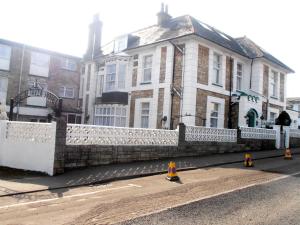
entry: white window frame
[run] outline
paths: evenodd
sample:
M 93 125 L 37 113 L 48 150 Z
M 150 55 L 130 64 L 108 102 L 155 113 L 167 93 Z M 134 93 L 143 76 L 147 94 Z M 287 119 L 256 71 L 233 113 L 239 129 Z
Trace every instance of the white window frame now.
M 223 82 L 222 76 L 223 76 L 222 72 L 222 68 L 223 62 L 222 63 L 223 57 L 223 55 L 219 53 L 215 52 L 213 52 L 213 59 L 212 66 L 213 64 L 212 75 L 212 84 L 220 86 L 223 86 Z M 215 71 L 219 72 L 218 73 L 218 82 L 216 76 Z M 215 57 L 219 57 L 219 61 L 217 62 L 215 59 Z
M 141 114 L 140 122 L 141 120 L 140 127 L 143 128 L 149 128 L 150 126 L 150 102 L 141 102 L 140 105 L 141 103 L 140 110 L 140 116 Z M 147 125 L 143 125 L 143 118 L 147 118 L 148 120 L 148 121 Z M 149 111 L 147 113 L 143 112 L 145 111 Z M 144 106 L 147 105 L 147 107 Z
M 105 90 L 106 92 L 115 91 L 116 87 L 117 77 L 117 63 L 111 63 L 113 64 L 109 64 L 105 65 Z M 108 72 L 108 67 L 113 67 L 114 65 L 115 69 L 114 72 Z M 112 84 L 113 85 L 108 85 L 108 84 Z M 115 79 L 112 79 L 113 78 Z
M 237 90 L 241 91 L 242 89 L 244 69 L 244 67 L 243 63 L 239 62 L 237 62 L 236 67 L 236 90 Z M 241 65 L 241 70 L 238 69 L 239 65 Z M 240 84 L 240 88 L 239 86 Z
M 210 111 L 210 127 L 218 128 L 216 127 L 218 127 L 219 115 L 220 108 L 220 104 L 215 102 L 211 102 L 210 104 L 212 105 Z M 216 120 L 217 124 L 216 122 L 216 126 L 212 126 L 212 119 Z M 216 105 L 217 109 L 215 111 L 215 107 Z M 216 113 L 216 116 L 212 114 Z
M 153 61 L 153 54 L 146 54 L 148 55 L 144 55 L 142 59 L 142 83 L 150 83 L 152 79 L 152 75 Z M 146 79 L 145 74 L 146 76 L 145 71 L 150 71 L 150 77 Z M 147 65 L 146 63 L 146 59 L 148 58 L 151 58 L 151 64 Z
M 207 105 L 206 114 L 206 127 L 211 127 L 210 120 L 212 108 L 213 104 L 211 103 L 215 103 L 219 104 L 218 119 L 218 124 L 217 128 L 224 128 L 224 122 L 225 104 L 225 99 L 221 98 L 219 98 L 211 96 L 207 96 L 207 100 L 206 107 Z
M 118 104 L 103 104 L 101 105 L 97 105 L 95 106 L 94 119 L 94 125 L 107 126 L 122 127 L 126 127 L 127 125 L 127 106 L 122 105 Z
M 61 61 L 61 68 L 71 71 L 76 71 L 77 69 L 77 65 L 76 60 L 69 58 L 62 58 Z
M 48 77 L 50 61 L 50 55 L 44 53 L 31 51 L 31 55 L 30 70 L 30 74 L 33 75 L 45 77 Z
M 274 98 L 278 98 L 278 86 L 279 88 L 278 81 L 279 83 L 278 79 L 279 73 L 277 71 L 273 70 L 271 70 L 270 78 L 269 82 L 270 80 L 270 96 Z
M 72 87 L 61 86 L 59 89 L 59 97 L 66 98 L 70 98 L 70 99 L 74 98 L 75 94 L 75 89 Z M 67 96 L 66 94 L 68 89 L 72 89 L 72 96 Z M 61 93 L 61 89 L 63 89 L 63 94 Z
M 125 89 L 126 85 L 126 77 L 127 65 L 122 63 L 120 63 L 118 64 L 117 77 L 118 89 Z M 121 69 L 122 67 L 122 71 Z
M 276 114 L 277 118 L 279 114 L 279 109 L 269 107 L 268 110 L 268 116 L 267 121 L 270 122 L 274 122 L 272 121 L 271 120 L 271 113 L 272 113 Z
M 0 55 L 0 70 L 4 70 L 9 71 L 10 67 L 11 52 L 12 50 L 11 46 L 0 44 L 0 48 L 7 49 L 3 51 L 6 52 L 7 50 L 8 54 L 6 56 L 4 55 Z

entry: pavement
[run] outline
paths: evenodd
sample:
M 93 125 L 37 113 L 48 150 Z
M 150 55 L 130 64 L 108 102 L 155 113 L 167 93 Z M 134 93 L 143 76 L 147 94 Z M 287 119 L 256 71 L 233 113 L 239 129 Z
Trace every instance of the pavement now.
M 69 188 L 102 183 L 106 183 L 117 180 L 128 179 L 165 173 L 167 172 L 168 164 L 171 160 L 176 162 L 177 171 L 182 171 L 228 164 L 232 163 L 243 162 L 244 158 L 244 153 L 227 153 L 223 154 L 218 154 L 196 157 L 186 157 L 169 159 L 138 162 L 129 163 L 115 164 L 78 169 L 68 170 L 63 174 L 52 177 L 37 173 L 26 173 L 23 171 L 17 172 L 4 168 L 0 168 L 0 197 L 37 192 L 47 190 L 53 190 L 63 188 Z M 272 157 L 281 157 L 283 154 L 282 150 L 270 150 L 268 151 L 260 151 L 252 152 L 253 161 Z M 300 148 L 291 150 L 293 154 L 300 154 Z

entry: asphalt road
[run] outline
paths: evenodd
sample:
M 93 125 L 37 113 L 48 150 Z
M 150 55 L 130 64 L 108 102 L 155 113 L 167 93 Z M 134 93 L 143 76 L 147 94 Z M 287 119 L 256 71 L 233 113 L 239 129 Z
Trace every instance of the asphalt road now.
M 159 225 L 167 224 L 178 225 L 226 225 L 300 225 L 300 173 L 294 171 L 294 175 L 285 177 L 265 184 L 257 185 L 209 198 L 197 201 L 149 215 L 141 217 L 118 224 L 129 225 L 129 224 L 142 225 L 152 224 Z M 293 164 L 293 167 L 283 167 L 270 169 L 270 171 L 282 173 L 287 170 L 292 170 L 296 171 L 300 169 L 300 165 Z
M 268 224 L 273 225 L 300 224 L 300 156 L 295 156 L 294 160 L 288 161 L 281 158 L 274 158 L 255 161 L 255 168 L 244 168 L 241 163 L 232 164 L 224 166 L 193 170 L 179 173 L 181 182 L 170 182 L 165 179 L 166 174 L 133 179 L 113 182 L 106 185 L 99 185 L 68 189 L 60 189 L 53 191 L 43 191 L 35 193 L 5 197 L 0 197 L 0 225 L 16 224 L 20 225 L 47 224 L 87 225 L 92 224 L 116 224 L 120 225 L 131 224 L 170 224 L 174 225 L 205 224 L 239 225 L 252 224 Z

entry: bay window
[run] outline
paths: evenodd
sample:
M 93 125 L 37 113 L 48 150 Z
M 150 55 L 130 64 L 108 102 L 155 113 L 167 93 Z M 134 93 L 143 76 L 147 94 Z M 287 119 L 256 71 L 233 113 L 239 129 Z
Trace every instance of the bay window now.
M 108 126 L 125 127 L 126 125 L 126 118 L 127 116 L 126 111 L 126 106 L 120 105 L 99 105 L 95 107 L 95 116 L 94 123 L 95 125 Z
M 106 91 L 113 91 L 115 89 L 116 75 L 116 64 L 111 64 L 106 66 Z
M 273 97 L 277 98 L 278 90 L 277 92 L 278 84 L 278 73 L 274 71 L 271 72 L 270 83 L 270 91 L 271 97 Z

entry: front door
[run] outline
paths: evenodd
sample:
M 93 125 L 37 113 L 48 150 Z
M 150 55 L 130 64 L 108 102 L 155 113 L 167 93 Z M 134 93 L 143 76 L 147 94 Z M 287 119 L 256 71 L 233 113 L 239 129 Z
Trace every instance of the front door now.
M 251 110 L 248 114 L 248 120 L 249 118 L 248 126 L 251 127 L 255 127 L 256 123 L 256 116 L 254 112 L 252 111 Z

